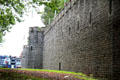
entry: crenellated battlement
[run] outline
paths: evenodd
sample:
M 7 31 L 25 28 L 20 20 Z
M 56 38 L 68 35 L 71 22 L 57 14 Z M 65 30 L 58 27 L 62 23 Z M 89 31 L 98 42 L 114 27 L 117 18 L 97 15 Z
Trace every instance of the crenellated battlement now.
M 46 34 L 53 26 L 54 28 L 54 26 L 58 21 L 59 23 L 59 21 L 63 16 L 64 18 L 64 16 L 66 13 L 67 12 L 80 0 L 72 0 L 70 1 L 67 3 L 66 3 L 65 7 L 61 10 L 59 14 L 57 14 L 51 24 L 47 26 L 44 34 Z

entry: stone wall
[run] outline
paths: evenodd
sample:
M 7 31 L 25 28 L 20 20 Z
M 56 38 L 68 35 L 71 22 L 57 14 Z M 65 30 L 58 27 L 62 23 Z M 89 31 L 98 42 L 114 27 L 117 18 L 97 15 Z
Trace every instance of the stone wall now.
M 103 79 L 112 80 L 117 80 L 114 78 L 118 78 L 119 76 L 120 68 L 119 70 L 120 60 L 119 58 L 120 46 L 119 47 L 120 40 L 119 36 L 120 32 L 120 23 L 119 25 L 120 19 L 120 1 L 118 0 L 72 0 L 72 2 L 69 2 L 65 8 L 61 11 L 59 15 L 57 15 L 55 19 L 52 23 L 52 24 L 47 27 L 44 33 L 44 38 L 43 59 L 43 68 L 48 69 L 66 70 L 69 71 L 82 72 L 88 74 L 92 74 L 96 77 L 105 78 Z
M 112 18 L 113 22 L 112 20 L 113 25 L 112 23 L 113 28 L 112 26 L 113 36 L 113 79 L 116 80 L 120 80 L 120 0 L 113 0 L 113 9 L 112 7 L 113 12 L 112 15 L 113 13 Z
M 120 53 L 120 36 L 119 38 L 120 32 L 120 0 L 71 0 L 60 13 L 56 16 L 54 20 L 49 26 L 44 29 L 39 30 L 37 27 L 30 28 L 29 35 L 29 45 L 28 43 L 29 48 L 28 61 L 28 68 L 40 68 L 49 69 L 64 70 L 69 71 L 82 72 L 86 74 L 93 74 L 94 77 L 101 78 L 107 80 L 119 80 L 120 70 L 119 65 L 120 67 L 120 57 L 119 59 Z

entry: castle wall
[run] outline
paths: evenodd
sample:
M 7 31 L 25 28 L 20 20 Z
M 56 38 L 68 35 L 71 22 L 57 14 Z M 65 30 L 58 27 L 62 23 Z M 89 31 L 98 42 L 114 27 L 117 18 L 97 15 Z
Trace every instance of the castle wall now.
M 113 79 L 116 80 L 120 80 L 120 44 L 119 46 L 120 42 L 120 0 L 117 0 L 113 1 L 113 6 L 112 11 L 113 9 L 113 14 L 112 18 L 113 22 L 112 20 L 113 24 L 112 23 L 113 26 L 113 30 L 112 28 L 113 32 Z
M 118 57 L 119 56 L 120 46 L 118 45 L 120 41 L 119 34 L 120 33 L 119 29 L 120 15 L 119 17 L 120 11 L 120 1 L 118 0 L 72 0 L 64 9 L 55 19 L 49 27 L 47 27 L 44 33 L 44 38 L 43 59 L 43 68 L 46 69 L 50 69 L 65 70 L 69 71 L 82 72 L 88 74 L 92 74 L 96 77 L 106 78 L 109 80 L 115 80 L 114 76 L 117 76 L 118 79 L 119 68 L 118 66 L 120 61 Z

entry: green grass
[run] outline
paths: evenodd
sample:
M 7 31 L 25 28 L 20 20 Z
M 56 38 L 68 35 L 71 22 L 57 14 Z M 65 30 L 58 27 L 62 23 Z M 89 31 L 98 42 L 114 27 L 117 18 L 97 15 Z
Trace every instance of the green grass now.
M 63 74 L 71 74 L 75 76 L 75 78 L 81 79 L 84 80 L 99 80 L 94 78 L 93 77 L 92 73 L 91 76 L 86 76 L 88 75 L 78 72 L 80 73 L 66 71 L 53 70 L 41 69 L 27 69 L 19 68 L 14 70 L 20 70 L 33 71 L 40 71 L 49 72 L 53 72 Z M 34 80 L 43 80 L 43 79 L 31 79 Z M 8 68 L 0 68 L 1 69 L 10 69 Z M 44 80 L 47 80 L 45 78 Z
M 17 70 L 21 70 L 34 71 L 40 71 L 49 72 L 53 72 L 63 74 L 71 74 L 75 75 L 75 78 L 86 80 L 99 80 L 94 78 L 93 78 L 92 74 L 91 76 L 86 76 L 88 75 L 78 72 L 80 73 L 66 71 L 53 70 L 41 69 L 24 69 L 20 68 L 20 69 Z
M 74 72 L 64 71 L 60 70 L 62 71 L 57 70 L 53 70 L 41 69 L 26 69 L 20 68 L 17 70 L 21 70 L 34 71 L 38 71 L 51 72 L 59 73 L 66 74 L 72 74 L 77 75 L 86 76 L 88 76 L 84 74 L 79 72 L 79 73 Z

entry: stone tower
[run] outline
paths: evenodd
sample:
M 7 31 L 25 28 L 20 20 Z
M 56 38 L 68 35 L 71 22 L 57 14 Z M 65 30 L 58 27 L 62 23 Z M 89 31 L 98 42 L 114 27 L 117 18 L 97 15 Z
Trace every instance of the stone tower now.
M 27 68 L 28 66 L 28 59 L 29 47 L 26 45 L 24 45 L 23 51 L 21 57 L 21 61 L 22 63 L 21 64 L 22 68 Z
M 29 53 L 28 57 L 29 57 L 28 61 L 28 65 L 29 67 L 27 68 L 42 68 L 42 64 L 43 60 L 42 62 L 42 56 L 43 42 L 43 31 L 40 31 L 38 27 L 31 27 L 29 30 L 29 44 L 28 42 L 29 48 Z

